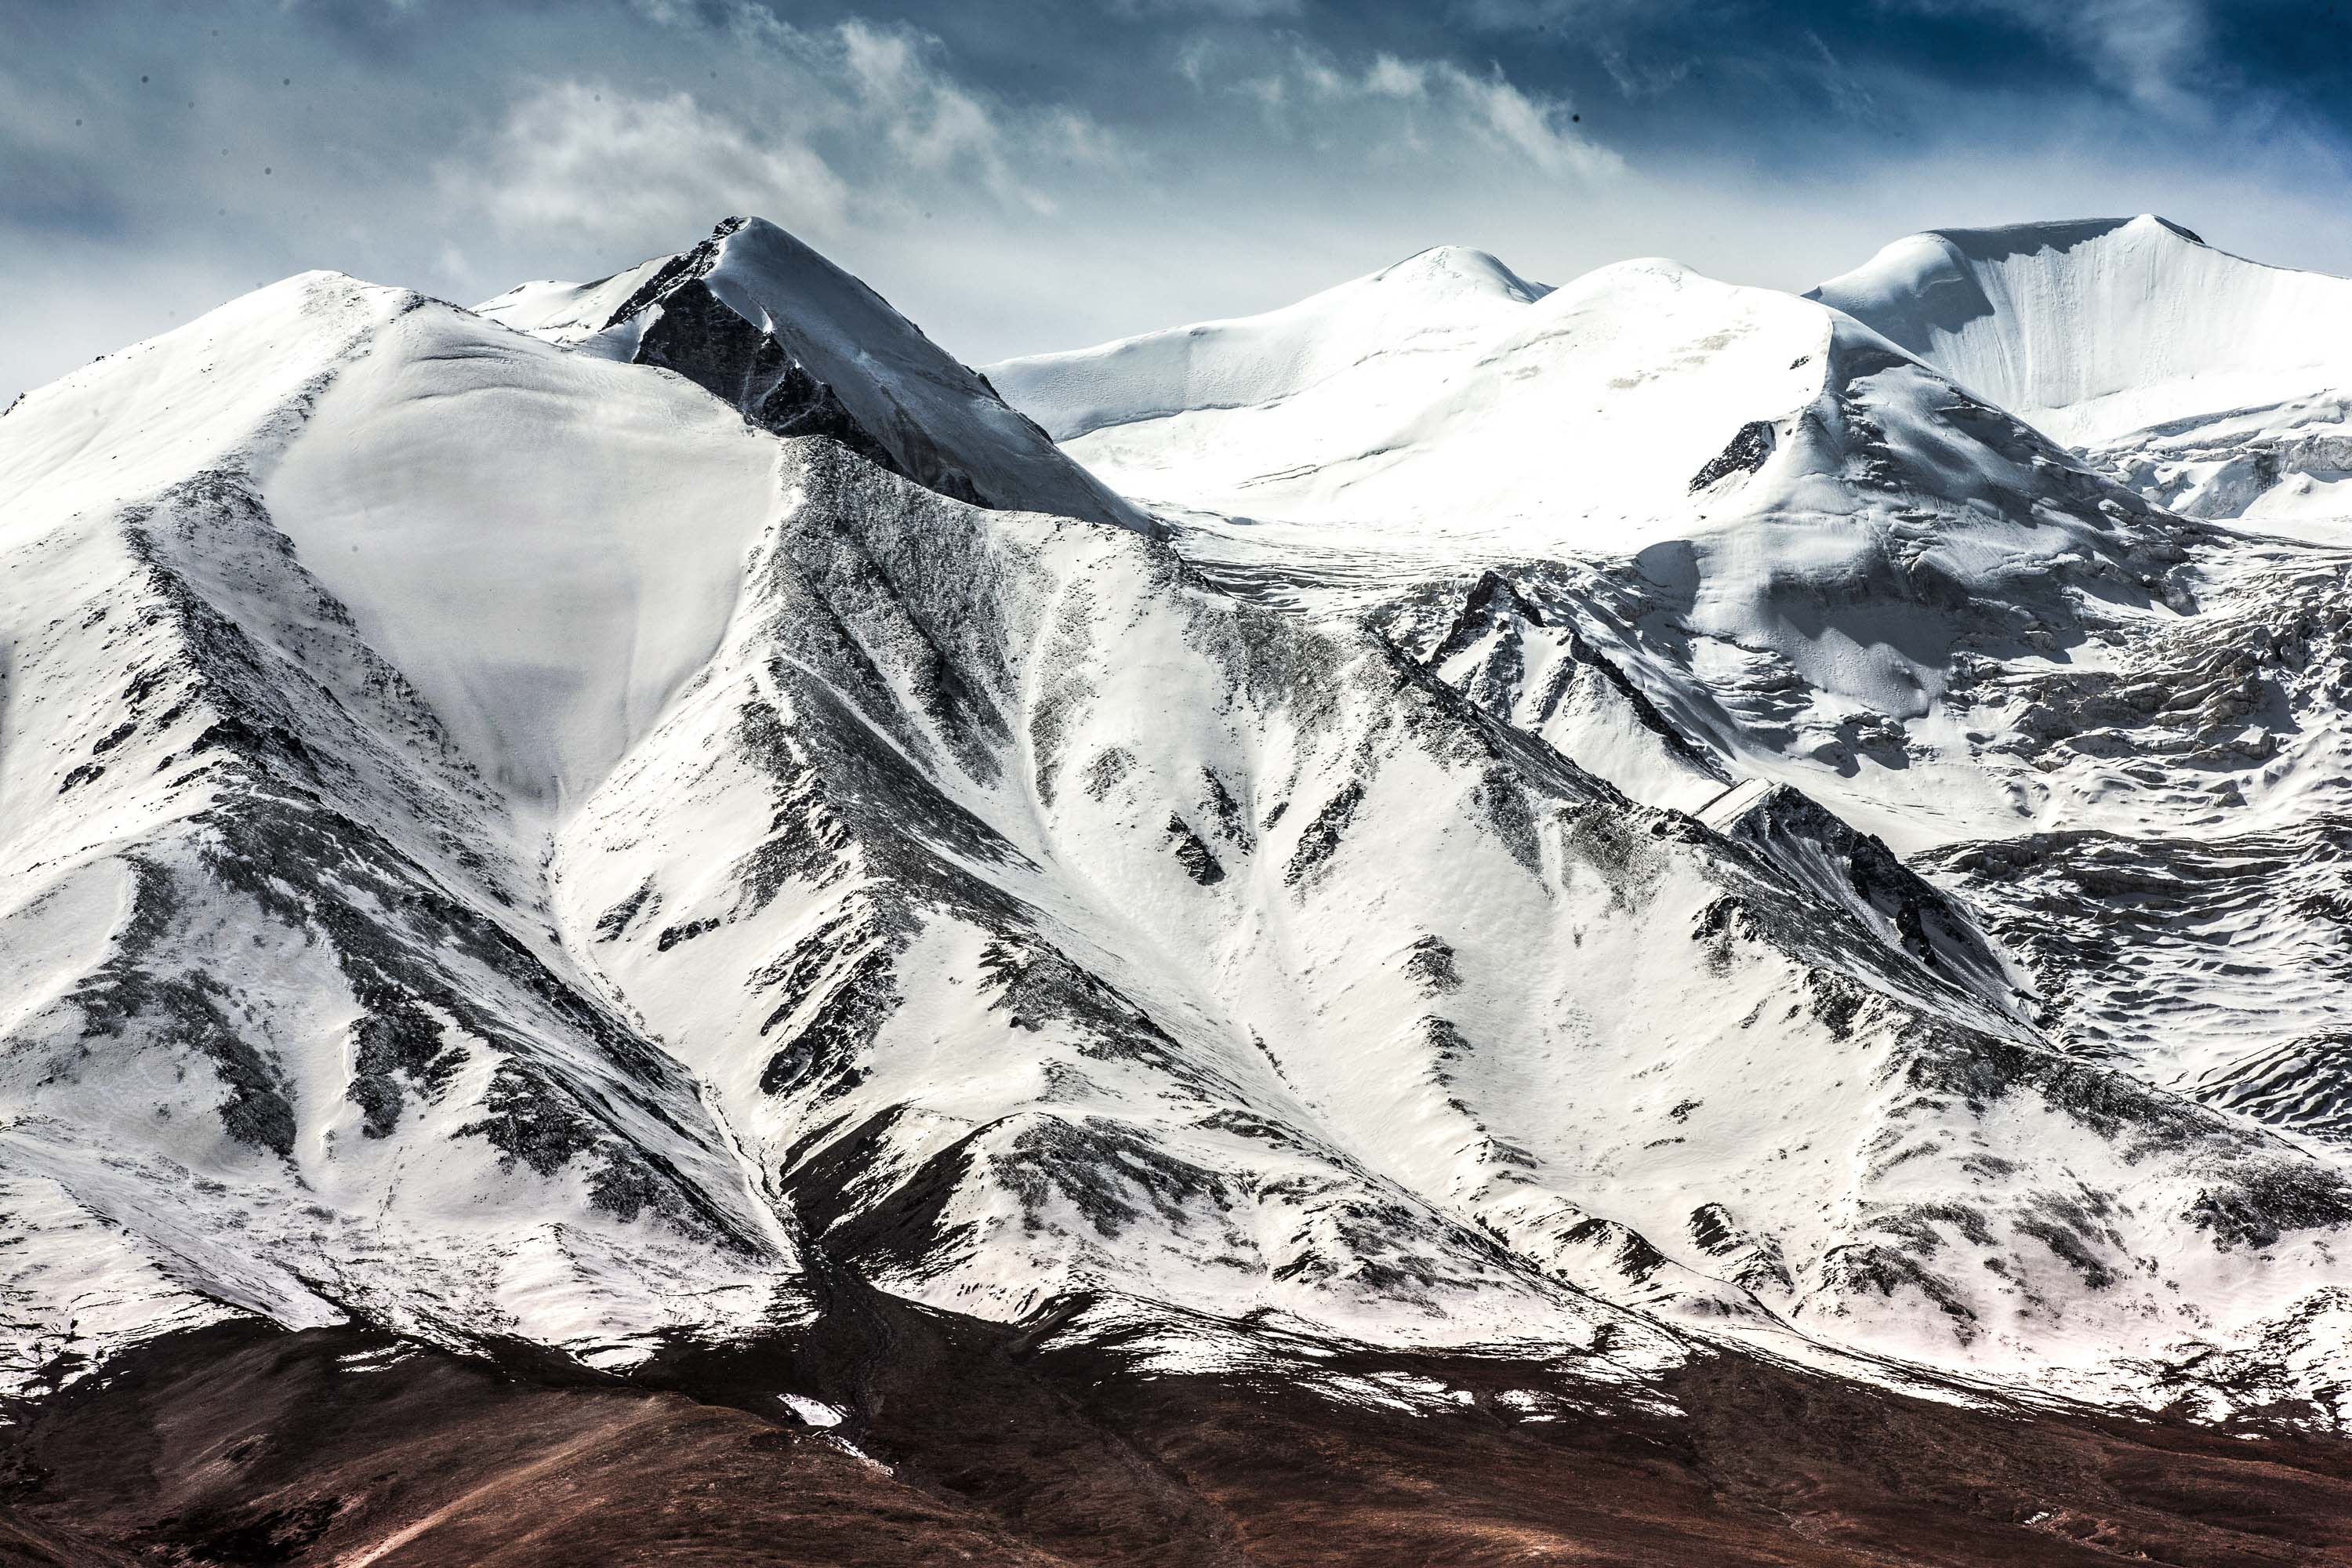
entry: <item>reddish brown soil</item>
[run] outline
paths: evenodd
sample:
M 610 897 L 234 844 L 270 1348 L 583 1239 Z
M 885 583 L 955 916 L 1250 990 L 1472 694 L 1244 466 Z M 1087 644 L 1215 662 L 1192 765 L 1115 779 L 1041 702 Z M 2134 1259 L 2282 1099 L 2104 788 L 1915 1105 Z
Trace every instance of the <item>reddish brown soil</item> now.
M 2326 1439 L 2234 1436 L 2187 1426 L 1955 1408 L 1727 1356 L 1686 1367 L 1664 1390 L 1684 1414 L 1660 1415 L 1527 1365 L 1418 1357 L 1366 1363 L 1441 1376 L 1476 1403 L 1427 1416 L 1334 1405 L 1274 1381 L 1135 1376 L 1108 1352 L 1034 1353 L 1030 1336 L 868 1298 L 801 1345 L 676 1355 L 631 1385 L 420 1352 L 379 1371 L 351 1369 L 341 1359 L 386 1342 L 358 1332 L 218 1328 L 152 1346 L 35 1408 L 0 1435 L 0 1564 L 188 1563 L 570 1568 L 582 1564 L 2352 1564 L 2352 1445 Z M 890 1473 L 793 1424 L 776 1394 L 788 1388 L 855 1407 L 845 1431 Z M 1597 1411 L 1546 1424 L 1523 1421 L 1492 1395 L 1530 1386 L 1573 1390 Z

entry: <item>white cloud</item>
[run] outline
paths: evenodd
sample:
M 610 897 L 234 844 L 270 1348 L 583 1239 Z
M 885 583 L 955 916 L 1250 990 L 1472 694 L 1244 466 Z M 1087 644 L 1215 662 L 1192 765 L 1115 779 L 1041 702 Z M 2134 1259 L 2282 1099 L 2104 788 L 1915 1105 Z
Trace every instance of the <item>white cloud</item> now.
M 911 169 L 932 174 L 963 165 L 998 193 L 1037 202 L 1015 176 L 1007 155 L 1007 136 L 982 101 L 933 66 L 919 36 L 852 19 L 824 36 L 801 35 L 800 50 L 821 68 L 836 68 L 856 110 Z
M 1130 19 L 1151 16 L 1191 15 L 1209 16 L 1244 21 L 1296 17 L 1302 10 L 1301 0 L 1105 0 L 1104 9 L 1114 16 Z
M 2101 81 L 2149 107 L 2179 113 L 2202 104 L 2196 78 L 2210 45 L 2211 19 L 2207 0 L 1881 0 L 1905 8 L 1927 12 L 1967 12 L 2000 16 L 2030 28 L 2077 56 Z
M 1406 99 L 1422 97 L 1426 90 L 1428 68 L 1425 65 L 1406 62 L 1384 52 L 1377 57 L 1364 78 L 1364 89 L 1376 96 Z
M 473 157 L 444 162 L 438 172 L 444 187 L 459 204 L 480 211 L 503 231 L 570 231 L 595 242 L 620 242 L 660 232 L 690 233 L 730 211 L 758 210 L 786 225 L 822 233 L 839 226 L 846 204 L 846 186 L 822 155 L 803 141 L 778 133 L 754 135 L 745 125 L 708 110 L 687 93 L 641 98 L 588 83 L 569 80 L 540 84 L 514 101 L 489 147 Z
M 745 5 L 729 13 L 723 26 L 739 59 L 752 64 L 751 91 L 733 86 L 723 104 L 681 93 L 645 95 L 572 79 L 529 84 L 488 137 L 436 166 L 442 189 L 511 234 L 564 232 L 595 243 L 673 243 L 728 212 L 755 212 L 815 237 L 908 221 L 940 206 L 970 211 L 975 199 L 1031 216 L 1052 214 L 1057 204 L 1029 174 L 1032 166 L 1116 168 L 1133 161 L 1119 139 L 1093 118 L 1067 106 L 1011 108 L 955 78 L 937 40 L 914 30 L 853 20 L 822 30 L 806 30 Z M 650 14 L 686 26 L 694 18 L 654 6 Z
M 1480 78 L 1450 65 L 1441 65 L 1433 70 L 1494 142 L 1521 153 L 1530 163 L 1550 174 L 1573 174 L 1589 179 L 1614 174 L 1622 169 L 1622 158 L 1571 130 L 1572 115 L 1564 100 L 1527 94 L 1511 83 L 1497 66 Z
M 734 13 L 733 28 L 740 41 L 762 56 L 805 112 L 821 114 L 854 139 L 854 147 L 835 151 L 836 165 L 863 164 L 876 144 L 895 154 L 885 173 L 903 172 L 975 184 L 997 198 L 1040 213 L 1055 205 L 1028 175 L 1030 166 L 1045 160 L 1115 167 L 1131 157 L 1116 133 L 1075 107 L 1048 105 L 1015 107 L 956 79 L 939 39 L 910 26 L 881 25 L 855 18 L 823 30 L 804 30 L 746 5 Z
M 1415 60 L 1381 52 L 1360 70 L 1347 68 L 1323 51 L 1298 43 L 1278 73 L 1237 78 L 1230 89 L 1257 100 L 1278 123 L 1298 104 L 1313 105 L 1328 116 L 1352 112 L 1404 118 L 1387 126 L 1400 143 L 1420 154 L 1442 155 L 1446 130 L 1467 132 L 1470 141 L 1520 160 L 1547 175 L 1598 180 L 1622 169 L 1621 156 L 1582 135 L 1569 100 L 1519 89 L 1497 65 L 1480 74 L 1448 60 Z M 1179 70 L 1198 87 L 1211 79 L 1211 50 L 1197 45 L 1180 57 Z M 1335 128 L 1319 121 L 1312 129 L 1327 138 Z
M 1320 58 L 1302 48 L 1297 51 L 1294 69 L 1310 97 L 1324 100 L 1338 98 L 1358 89 L 1359 84 L 1341 75 L 1338 69 Z

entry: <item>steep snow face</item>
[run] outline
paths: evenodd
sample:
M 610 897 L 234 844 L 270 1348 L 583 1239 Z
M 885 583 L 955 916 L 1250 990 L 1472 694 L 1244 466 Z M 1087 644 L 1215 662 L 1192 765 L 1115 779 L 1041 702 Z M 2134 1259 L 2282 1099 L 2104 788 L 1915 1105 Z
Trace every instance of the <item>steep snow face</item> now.
M 2319 542 L 2352 540 L 2352 434 L 2347 434 L 2346 399 L 2352 384 L 2352 280 L 2263 266 L 2215 250 L 2177 226 L 2146 215 L 2133 219 L 1929 233 L 1895 242 L 1862 268 L 1822 286 L 1813 295 L 1876 328 L 1969 387 L 2089 454 L 2152 500 L 2189 516 L 2238 521 L 2252 531 Z
M 2261 265 L 2221 252 L 2160 217 L 2132 218 L 1928 232 L 1895 242 L 1861 268 L 1823 284 L 1810 295 L 1860 320 L 1967 386 L 2072 445 L 2100 445 L 2129 433 L 2190 417 L 2268 406 L 2344 385 L 2352 375 L 2352 280 Z
M 532 282 L 480 305 L 479 315 L 608 358 L 671 367 L 738 405 L 753 421 L 774 433 L 829 435 L 935 489 L 985 506 L 1034 510 L 1150 530 L 1150 519 L 1066 458 L 1032 422 L 1008 406 L 986 381 L 940 350 L 869 287 L 764 219 L 730 218 L 703 244 L 586 285 Z
M 583 795 L 650 724 L 673 692 L 717 647 L 751 548 L 783 505 L 773 444 L 691 383 L 561 349 L 435 304 L 412 310 L 373 340 L 370 352 L 337 376 L 264 485 L 264 505 L 311 574 L 352 612 L 361 635 L 411 680 L 487 778 L 522 799 L 551 811 Z

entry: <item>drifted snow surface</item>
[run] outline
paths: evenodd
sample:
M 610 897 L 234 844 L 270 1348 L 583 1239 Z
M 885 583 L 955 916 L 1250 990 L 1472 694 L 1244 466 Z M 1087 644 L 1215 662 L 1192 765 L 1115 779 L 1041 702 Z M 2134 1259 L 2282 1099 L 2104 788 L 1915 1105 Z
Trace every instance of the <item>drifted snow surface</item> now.
M 2037 944 L 2018 900 L 1954 897 L 2089 876 L 2079 846 L 1917 870 L 1792 782 L 1949 849 L 2098 807 L 2117 829 L 2200 768 L 2264 808 L 2236 738 L 2261 701 L 2326 701 L 2332 563 L 2215 557 L 2230 539 L 2168 515 L 1841 314 L 1643 261 L 1547 294 L 1468 253 L 1433 252 L 1286 316 L 1129 353 L 1053 408 L 1143 411 L 1071 444 L 1198 521 L 1171 549 L 1129 521 L 968 504 L 902 472 L 1067 476 L 788 236 L 739 224 L 672 271 L 774 338 L 796 413 L 849 411 L 842 436 L 783 436 L 600 326 L 651 282 L 523 291 L 478 314 L 326 274 L 292 279 L 30 395 L 0 423 L 6 686 L 0 693 L 0 1173 L 13 1385 L 43 1388 L 128 1340 L 232 1310 L 306 1324 L 354 1315 L 454 1345 L 533 1342 L 618 1366 L 666 1342 L 791 1329 L 858 1279 L 929 1305 L 1150 1342 L 1170 1361 L 1227 1364 L 1336 1341 L 1512 1347 L 1631 1380 L 1723 1335 L 1857 1373 L 2336 1419 L 2352 1200 L 2338 1144 L 2277 1115 L 2276 1056 L 2199 1096 L 2240 1053 L 2159 1063 L 2121 1028 L 2151 984 L 2188 987 L 2207 955 L 2057 928 Z M 2233 626 L 2284 602 L 2296 664 L 2238 666 Z M 2109 1036 L 2089 1044 L 2056 984 L 2095 973 Z M 1292 530 L 1276 546 L 1216 508 L 1246 489 Z M 2014 705 L 1979 748 L 1969 712 Z
M 431 306 L 405 313 L 336 378 L 262 488 L 263 505 L 320 585 L 352 612 L 360 636 L 404 673 L 493 784 L 554 809 L 591 790 L 717 647 L 753 547 L 783 510 L 775 445 L 690 383 L 575 354 L 518 334 L 485 332 L 478 318 Z

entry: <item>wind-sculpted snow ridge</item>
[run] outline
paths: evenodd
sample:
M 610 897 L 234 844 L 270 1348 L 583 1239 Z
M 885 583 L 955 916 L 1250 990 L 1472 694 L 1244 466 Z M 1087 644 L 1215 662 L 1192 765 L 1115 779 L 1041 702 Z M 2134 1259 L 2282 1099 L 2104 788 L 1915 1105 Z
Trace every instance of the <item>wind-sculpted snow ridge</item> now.
M 1811 295 L 1861 320 L 1969 387 L 2109 465 L 2149 498 L 2189 516 L 2242 520 L 2258 531 L 2343 541 L 2352 514 L 2352 437 L 2346 432 L 2345 399 L 2352 393 L 2352 279 L 2264 266 L 2224 253 L 2163 218 L 2137 218 L 1930 232 L 1895 242 L 1858 269 L 1824 284 Z
M 2162 217 L 2141 217 L 1928 232 L 1895 242 L 1861 268 L 1822 285 L 1810 295 L 1861 321 L 1970 389 L 2073 443 L 2094 444 L 2187 417 L 2277 403 L 2341 379 L 2352 363 L 2352 280 L 2261 265 L 2227 254 Z
M 1636 1389 L 1724 1343 L 1967 1398 L 1991 1388 L 2336 1422 L 2351 1194 L 2336 1149 L 2273 1113 L 2279 1068 L 2256 1051 L 2222 1089 L 2160 1088 L 2133 1053 L 2082 1050 L 2047 988 L 2082 957 L 2003 932 L 1792 782 L 1868 794 L 1901 757 L 1932 772 L 1928 716 L 2033 678 L 2051 721 L 2006 724 L 2016 772 L 2089 790 L 2100 748 L 2066 748 L 2095 700 L 2015 661 L 2092 649 L 2116 630 L 2317 589 L 2285 558 L 2242 582 L 2191 573 L 2209 543 L 1832 311 L 1643 263 L 1548 296 L 1473 267 L 1476 309 L 1537 313 L 1408 423 L 1487 455 L 1559 412 L 1511 401 L 1546 378 L 1663 419 L 1666 476 L 1580 470 L 1644 501 L 1591 558 L 1432 570 L 1363 620 L 1269 608 L 1119 518 L 987 509 L 951 496 L 796 348 L 809 427 L 725 389 L 736 336 L 575 340 L 323 274 L 291 280 L 31 395 L 0 424 L 8 620 L 0 779 L 0 1151 L 15 1387 L 46 1388 L 136 1339 L 231 1312 L 300 1327 L 350 1319 L 473 1351 L 626 1367 L 891 1317 L 876 1300 L 1011 1324 L 1031 1346 L 1118 1343 L 1144 1368 L 1300 1367 L 1345 1346 L 1507 1353 Z M 2161 647 L 2200 675 L 2130 743 L 2174 767 L 2234 767 L 2261 676 L 2185 637 Z M 1302 512 L 1354 494 L 1380 527 L 1426 518 L 1440 481 L 1402 445 L 1384 479 L 1294 492 Z M 748 225 L 611 306 L 726 274 Z M 1333 1395 L 1410 1408 L 1391 1383 L 1299 1373 Z M 1504 537 L 1522 552 L 1561 516 L 1538 496 Z M 2336 657 L 2320 620 L 2294 635 L 2305 670 Z M 1258 413 L 1345 395 L 1339 369 Z
M 941 351 L 874 290 L 772 223 L 737 217 L 724 220 L 702 244 L 586 285 L 532 282 L 480 305 L 481 315 L 611 359 L 670 368 L 736 405 L 755 424 L 778 435 L 826 435 L 931 489 L 982 506 L 1042 510 L 1150 530 L 1150 519 L 1063 456 L 1033 423 L 1006 405 L 988 382 Z

